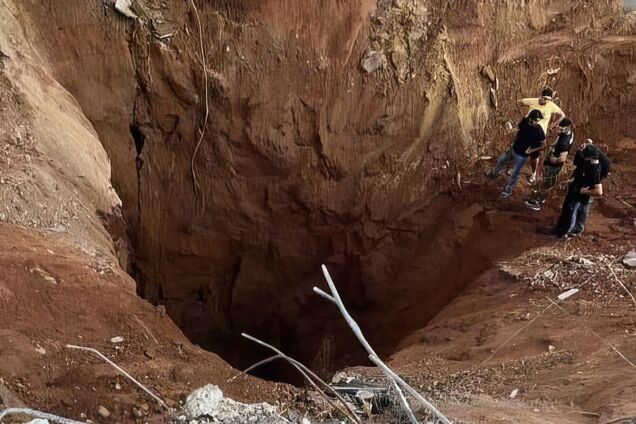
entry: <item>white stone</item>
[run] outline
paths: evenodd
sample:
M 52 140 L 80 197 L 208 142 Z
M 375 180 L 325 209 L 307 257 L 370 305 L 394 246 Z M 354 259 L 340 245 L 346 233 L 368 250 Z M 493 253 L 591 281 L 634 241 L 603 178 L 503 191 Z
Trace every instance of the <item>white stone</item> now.
M 254 423 L 259 424 L 289 424 L 290 422 L 279 415 L 274 407 L 266 403 L 252 404 L 244 404 L 228 398 L 224 398 L 221 390 L 215 385 L 209 384 L 192 392 L 187 398 L 183 409 L 190 417 L 195 419 L 190 423 L 195 424 L 211 423 L 234 424 Z
M 116 336 L 110 339 L 111 343 L 120 343 L 124 341 L 124 338 L 121 336 Z
M 197 389 L 188 396 L 183 409 L 192 417 L 198 417 L 204 415 L 208 415 L 213 416 L 217 410 L 218 404 L 223 398 L 223 392 L 215 385 L 209 384 L 201 388 Z
M 132 0 L 116 0 L 115 4 L 115 8 L 121 13 L 125 16 L 132 19 L 137 19 L 138 17 L 132 10 L 131 8 L 132 4 Z
M 627 253 L 623 259 L 623 264 L 630 268 L 636 268 L 636 251 L 633 250 L 628 253 Z
M 510 394 L 509 397 L 512 399 L 516 398 L 516 397 L 518 393 L 518 389 L 514 389 Z

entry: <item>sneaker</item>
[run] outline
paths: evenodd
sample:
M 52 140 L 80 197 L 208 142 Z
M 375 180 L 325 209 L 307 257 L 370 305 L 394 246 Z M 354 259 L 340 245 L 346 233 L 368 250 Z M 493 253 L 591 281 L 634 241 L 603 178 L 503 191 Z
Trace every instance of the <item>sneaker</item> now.
M 488 171 L 490 172 L 486 173 L 486 177 L 490 180 L 494 180 L 498 178 L 499 175 L 498 174 L 494 174 L 492 171 Z
M 568 237 L 578 237 L 582 236 L 583 232 L 584 231 L 579 231 L 575 230 L 568 233 Z
M 527 207 L 535 211 L 540 211 L 541 209 L 541 205 L 536 201 L 530 200 L 526 200 L 524 203 Z
M 505 191 L 503 191 L 500 195 L 500 199 L 506 199 L 511 196 L 512 193 Z

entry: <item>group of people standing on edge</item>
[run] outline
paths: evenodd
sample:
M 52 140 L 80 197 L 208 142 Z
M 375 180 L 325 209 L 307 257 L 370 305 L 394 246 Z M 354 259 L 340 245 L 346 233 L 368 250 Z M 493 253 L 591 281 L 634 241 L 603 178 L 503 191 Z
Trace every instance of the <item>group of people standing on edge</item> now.
M 530 162 L 531 174 L 527 180 L 533 185 L 536 181 L 541 151 L 550 148 L 543 162 L 543 185 L 525 200 L 525 205 L 536 211 L 540 210 L 554 187 L 574 143 L 574 125 L 557 104 L 553 102 L 554 91 L 546 86 L 538 98 L 525 98 L 519 101 L 520 105 L 528 108 L 528 114 L 519 122 L 516 137 L 512 145 L 500 155 L 495 166 L 486 176 L 490 179 L 495 180 L 512 160 L 514 164 L 507 182 L 500 196 L 501 200 L 510 197 L 517 183 L 522 169 L 526 163 Z M 569 180 L 563 183 L 568 183 L 568 190 L 562 208 L 560 218 L 549 234 L 558 238 L 581 235 L 585 228 L 592 198 L 602 196 L 603 192 L 602 180 L 609 175 L 611 164 L 606 155 L 588 138 L 575 153 L 573 164 L 575 168 Z M 558 128 L 558 136 L 552 144 L 546 145 L 546 137 L 549 131 Z

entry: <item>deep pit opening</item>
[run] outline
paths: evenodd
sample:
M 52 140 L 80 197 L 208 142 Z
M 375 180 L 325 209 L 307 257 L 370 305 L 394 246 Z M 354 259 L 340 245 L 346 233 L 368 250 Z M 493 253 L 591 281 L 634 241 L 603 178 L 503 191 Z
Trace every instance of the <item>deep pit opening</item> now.
M 360 280 L 360 259 L 352 254 L 345 263 L 326 263 L 350 313 L 358 322 L 369 342 L 380 355 L 388 359 L 395 352 L 402 340 L 413 332 L 420 329 L 499 259 L 519 253 L 545 241 L 536 237 L 519 238 L 517 232 L 510 232 L 510 227 L 519 224 L 517 215 L 483 208 L 470 199 L 454 200 L 443 198 L 436 207 L 443 211 L 448 211 L 449 202 L 455 206 L 454 218 L 445 220 L 428 225 L 428 230 L 408 235 L 414 252 L 409 261 L 422 261 L 422 264 L 402 264 L 405 268 L 397 278 L 400 282 L 388 280 L 384 284 L 396 285 L 395 296 L 376 298 L 369 294 L 373 289 Z M 273 345 L 305 364 L 327 381 L 337 372 L 347 367 L 371 365 L 366 354 L 335 306 L 311 292 L 311 284 L 303 288 L 307 296 L 302 302 L 303 313 L 277 316 L 273 319 L 259 319 L 257 308 L 253 312 L 251 329 L 235 326 L 227 330 L 201 333 L 195 325 L 183 325 L 168 307 L 168 313 L 192 343 L 218 355 L 236 369 L 242 370 L 272 355 L 271 351 L 242 338 L 239 334 L 244 331 Z M 302 376 L 290 365 L 281 359 L 255 368 L 250 374 L 266 380 L 282 382 L 300 386 L 305 384 Z M 312 280 L 316 286 L 327 290 L 327 285 L 319 270 L 320 258 L 317 258 Z M 198 290 L 192 304 L 205 303 L 208 293 Z M 140 287 L 146 287 L 147 282 L 143 273 L 137 272 L 135 276 Z M 163 300 L 146 296 L 140 291 L 141 296 L 156 304 L 163 304 Z M 431 240 L 444 241 L 445 250 Z M 282 304 L 291 300 L 283 295 L 279 299 Z M 159 297 L 164 296 L 159 284 Z M 232 321 L 239 317 L 232 315 Z

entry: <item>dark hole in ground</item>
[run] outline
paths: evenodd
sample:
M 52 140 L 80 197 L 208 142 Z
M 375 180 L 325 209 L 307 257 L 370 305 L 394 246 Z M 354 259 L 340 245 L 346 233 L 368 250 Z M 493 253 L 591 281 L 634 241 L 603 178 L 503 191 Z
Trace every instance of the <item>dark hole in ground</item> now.
M 364 281 L 352 285 L 348 279 L 353 274 L 349 268 L 360 266 L 356 258 L 344 264 L 327 264 L 351 315 L 357 320 L 369 341 L 378 353 L 386 358 L 394 353 L 400 341 L 412 332 L 421 328 L 497 260 L 513 255 L 546 241 L 534 233 L 539 222 L 538 218 L 529 218 L 525 211 L 482 211 L 471 216 L 467 228 L 465 219 L 461 226 L 445 212 L 443 222 L 428 226 L 429 230 L 416 234 L 416 242 L 407 246 L 411 254 L 396 268 L 397 272 L 383 283 L 389 288 L 384 298 L 374 298 L 364 292 L 374 292 L 374 287 L 364 287 Z M 349 366 L 370 365 L 366 353 L 357 341 L 334 305 L 311 293 L 311 287 L 307 287 L 308 296 L 302 305 L 302 313 L 288 316 L 282 314 L 274 319 L 260 319 L 257 311 L 253 309 L 251 317 L 235 317 L 251 323 L 251 328 L 236 328 L 231 332 L 200 334 L 195 329 L 182 326 L 182 330 L 196 344 L 217 354 L 237 369 L 242 370 L 274 353 L 242 338 L 239 333 L 245 331 L 279 348 L 284 352 L 302 362 L 327 380 L 337 371 Z M 265 379 L 300 385 L 304 384 L 302 376 L 283 360 L 276 360 L 249 373 Z M 327 286 L 316 265 L 316 284 L 326 290 Z M 396 248 L 401 255 L 406 247 L 397 243 Z M 281 305 L 289 301 L 283 294 L 280 298 Z M 543 215 L 540 223 L 545 224 Z

